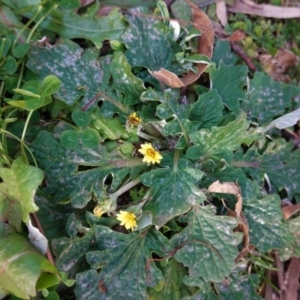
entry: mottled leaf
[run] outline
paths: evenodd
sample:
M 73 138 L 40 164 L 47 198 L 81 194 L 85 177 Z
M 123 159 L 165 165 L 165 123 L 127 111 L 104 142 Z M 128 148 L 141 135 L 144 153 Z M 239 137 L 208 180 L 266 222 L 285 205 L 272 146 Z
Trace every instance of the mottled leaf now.
M 31 146 L 39 165 L 45 172 L 47 186 L 44 190 L 49 194 L 53 194 L 53 199 L 55 203 L 71 201 L 74 207 L 81 208 L 86 205 L 93 195 L 101 199 L 105 187 L 104 182 L 106 178 L 109 174 L 113 174 L 113 179 L 111 183 L 111 189 L 114 190 L 120 185 L 124 177 L 130 172 L 130 168 L 125 168 L 126 164 L 124 159 L 120 152 L 109 153 L 104 146 L 100 145 L 92 149 L 89 149 L 79 144 L 75 150 L 64 149 L 51 133 L 42 131 Z M 133 159 L 135 165 L 142 165 L 142 159 Z M 81 165 L 85 168 L 90 167 L 79 172 Z
M 258 151 L 254 146 L 247 151 L 245 155 L 237 160 L 234 164 L 237 167 L 242 167 L 243 171 L 259 183 L 263 182 L 265 176 L 269 177 L 270 183 L 269 189 L 274 192 L 284 189 L 286 190 L 290 199 L 294 196 L 295 193 L 299 193 L 300 189 L 300 167 L 299 163 L 300 157 L 300 150 L 293 151 L 294 144 L 285 142 L 285 140 L 281 139 L 275 143 L 270 145 L 262 155 Z
M 183 265 L 179 263 L 173 259 L 166 261 L 161 261 L 158 265 L 162 272 L 163 278 L 158 284 L 155 288 L 149 288 L 149 295 L 151 300 L 181 300 L 184 296 L 192 295 L 192 289 L 184 284 L 183 281 L 187 271 L 187 269 L 182 266 Z
M 288 260 L 292 257 L 300 257 L 300 216 L 297 217 L 289 220 L 288 221 L 288 227 L 290 232 L 294 237 L 294 238 L 288 246 L 280 251 L 280 256 L 283 261 L 287 261 Z
M 260 252 L 260 253 L 264 253 L 272 249 L 281 249 L 285 247 L 290 243 L 294 236 L 289 232 L 288 224 L 283 219 L 283 215 L 280 206 L 280 199 L 278 195 L 272 194 L 274 195 L 269 195 L 262 199 L 253 199 L 248 201 L 244 206 L 244 214 L 247 220 L 249 227 L 250 243 L 254 245 Z
M 56 96 L 70 106 L 77 102 L 82 96 L 83 98 L 82 106 L 87 105 L 92 99 L 96 99 L 93 104 L 97 102 L 97 96 L 101 88 L 101 83 L 104 77 L 102 68 L 98 59 L 99 54 L 97 50 L 92 48 L 85 50 L 79 47 L 78 44 L 68 40 L 61 40 L 58 44 L 51 46 L 47 45 L 45 46 L 34 44 L 31 48 L 28 54 L 29 60 L 27 63 L 27 67 L 31 70 L 36 73 L 42 78 L 52 74 L 58 77 L 62 83 L 61 88 L 56 94 Z
M 258 282 L 258 277 L 256 274 L 242 275 L 244 274 L 233 273 L 225 280 L 221 283 L 217 284 L 218 292 L 221 297 L 217 299 L 226 300 L 230 299 L 239 300 L 264 300 L 260 295 L 258 295 L 256 291 Z
M 56 257 L 56 266 L 62 271 L 70 273 L 71 272 L 75 274 L 81 270 L 79 266 L 85 258 L 85 253 L 89 251 L 94 250 L 94 246 L 95 236 L 94 231 L 91 229 L 84 233 L 84 235 L 81 231 L 81 237 L 77 236 L 71 237 L 72 238 L 63 237 L 55 239 L 52 241 L 53 252 Z
M 114 80 L 113 87 L 117 90 L 123 93 L 125 96 L 124 104 L 129 106 L 134 104 L 139 103 L 139 99 L 141 94 L 145 89 L 144 85 L 142 80 L 134 76 L 131 71 L 131 67 L 123 53 L 119 52 L 115 52 L 114 57 L 110 65 L 110 69 Z
M 199 170 L 193 169 L 190 162 L 184 159 L 180 159 L 175 165 L 162 169 L 156 169 L 142 175 L 140 178 L 143 184 L 152 188 L 151 197 L 151 201 L 148 202 L 143 209 L 148 210 L 153 213 L 153 224 L 160 226 L 162 226 L 176 216 L 186 213 L 194 205 L 202 203 L 205 199 L 205 195 L 197 188 L 196 184 L 202 177 L 204 173 Z
M 178 74 L 178 64 L 171 63 L 175 58 L 175 54 L 180 50 L 179 46 L 173 42 L 173 30 L 157 18 L 152 18 L 149 10 L 145 7 L 138 7 L 140 8 L 129 9 L 126 18 L 130 26 L 122 37 L 122 40 L 128 49 L 125 54 L 131 67 L 142 66 L 151 71 L 158 71 L 163 68 Z
M 271 77 L 260 72 L 256 72 L 253 79 L 250 82 L 250 86 L 248 94 L 247 100 L 242 102 L 241 107 L 247 114 L 251 120 L 258 122 L 259 124 L 263 124 L 272 120 L 274 117 L 282 115 L 285 111 L 285 109 L 291 106 L 292 98 L 299 93 L 299 89 L 292 85 L 288 85 L 282 82 L 274 81 Z
M 155 286 L 162 277 L 161 272 L 155 265 L 152 259 L 152 252 L 162 255 L 166 255 L 172 248 L 168 240 L 158 231 L 154 229 L 144 232 L 125 234 L 120 233 L 103 226 L 95 226 L 96 242 L 101 251 L 87 253 L 87 261 L 95 268 L 99 268 L 100 265 L 103 265 L 99 274 L 96 269 L 91 270 L 78 274 L 76 278 L 76 287 L 75 292 L 78 299 L 139 299 L 147 299 L 147 287 Z
M 214 155 L 224 153 L 224 151 L 232 151 L 238 148 L 241 142 L 245 135 L 249 125 L 246 119 L 246 115 L 242 113 L 236 120 L 229 123 L 223 127 L 212 127 L 211 130 L 206 129 L 202 129 L 199 131 L 190 134 L 191 139 L 195 145 L 189 148 L 187 152 L 187 157 L 191 159 L 197 159 L 199 158 L 206 159 Z
M 191 212 L 184 219 L 189 225 L 179 233 L 174 236 L 171 240 L 172 244 L 178 249 L 174 257 L 178 261 L 182 263 L 189 268 L 189 277 L 202 277 L 204 281 L 211 281 L 220 282 L 231 273 L 235 266 L 235 259 L 238 254 L 237 246 L 241 241 L 241 235 L 237 233 L 233 233 L 233 228 L 237 226 L 238 221 L 234 218 L 223 216 L 216 216 L 212 207 L 205 207 L 195 206 Z
M 53 10 L 49 15 L 40 25 L 40 26 L 56 33 L 60 35 L 60 37 L 68 39 L 83 38 L 90 40 L 95 44 L 97 48 L 100 48 L 104 40 L 119 40 L 127 27 L 127 25 L 123 18 L 123 16 L 118 9 L 114 9 L 106 16 L 101 16 L 96 14 L 101 3 L 95 2 L 96 3 L 88 8 L 85 14 L 81 15 L 77 14 L 73 9 L 62 9 L 64 10 L 57 9 Z

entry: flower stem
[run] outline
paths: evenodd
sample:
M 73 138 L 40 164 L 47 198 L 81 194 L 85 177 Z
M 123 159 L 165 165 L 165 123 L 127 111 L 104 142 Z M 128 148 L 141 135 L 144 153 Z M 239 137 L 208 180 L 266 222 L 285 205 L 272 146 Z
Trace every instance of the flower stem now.
M 114 193 L 109 196 L 113 198 L 117 198 L 121 195 L 129 190 L 136 185 L 140 183 L 140 179 L 138 178 L 134 180 L 129 182 L 123 186 L 115 192 Z

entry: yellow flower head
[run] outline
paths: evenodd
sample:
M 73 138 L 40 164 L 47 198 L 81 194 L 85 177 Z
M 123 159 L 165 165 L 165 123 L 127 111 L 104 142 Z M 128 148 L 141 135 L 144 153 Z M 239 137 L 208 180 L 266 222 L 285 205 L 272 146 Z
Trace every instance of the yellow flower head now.
M 143 162 L 147 162 L 149 166 L 150 163 L 154 164 L 156 163 L 160 163 L 161 159 L 163 158 L 158 151 L 156 151 L 153 147 L 151 143 L 146 143 L 141 145 L 141 149 L 137 150 L 144 155 Z
M 117 214 L 117 220 L 120 221 L 122 226 L 126 226 L 125 227 L 127 230 L 132 229 L 137 226 L 136 217 L 137 216 L 133 213 L 125 211 L 119 211 L 121 212 Z
M 135 111 L 134 113 L 133 113 L 130 115 L 129 115 L 127 120 L 129 125 L 134 126 L 138 126 L 141 122 L 142 121 L 141 118 L 138 117 Z
M 103 215 L 106 211 L 103 210 L 103 207 L 98 204 L 98 205 L 95 206 L 93 210 L 94 215 L 99 218 L 102 216 L 102 213 Z

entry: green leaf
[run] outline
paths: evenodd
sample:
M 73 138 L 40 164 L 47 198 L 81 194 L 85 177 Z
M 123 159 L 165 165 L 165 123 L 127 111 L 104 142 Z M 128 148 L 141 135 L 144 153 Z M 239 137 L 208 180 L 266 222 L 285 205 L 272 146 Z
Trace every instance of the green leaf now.
M 172 248 L 167 238 L 161 233 L 153 229 L 145 232 L 126 234 L 116 232 L 106 227 L 99 225 L 95 227 L 96 242 L 98 246 L 102 251 L 91 252 L 87 253 L 87 259 L 93 269 L 77 275 L 75 293 L 77 298 L 84 299 L 97 299 L 101 300 L 108 299 L 147 299 L 147 287 L 156 285 L 161 278 L 161 271 L 156 267 L 152 258 L 152 251 L 164 257 Z M 101 271 L 98 275 L 97 269 L 101 266 Z M 88 290 L 86 287 L 87 283 L 89 286 Z
M 215 216 L 213 206 L 204 206 L 206 207 L 195 206 L 191 212 L 186 216 L 185 220 L 189 223 L 187 227 L 177 234 L 171 239 L 171 243 L 178 249 L 174 257 L 178 261 L 189 267 L 189 277 L 201 277 L 205 281 L 221 282 L 224 278 L 230 274 L 235 265 L 235 260 L 238 254 L 237 246 L 241 241 L 241 235 L 238 233 L 233 233 L 233 229 L 237 226 L 237 220 L 233 218 L 224 216 Z
M 81 38 L 87 39 L 93 42 L 97 48 L 101 48 L 103 40 L 119 40 L 123 34 L 127 26 L 126 22 L 123 20 L 123 16 L 118 9 L 114 9 L 106 16 L 100 16 L 96 14 L 98 12 L 100 3 L 96 2 L 95 4 L 90 6 L 86 13 L 82 15 L 77 14 L 73 9 L 67 9 L 61 10 L 57 9 L 52 11 L 48 17 L 42 22 L 40 26 L 56 33 L 60 35 L 60 37 L 68 39 Z
M 72 9 L 79 8 L 80 6 L 80 0 L 60 0 L 59 5 L 61 8 L 66 9 Z
M 264 133 L 269 130 L 275 127 L 279 129 L 282 129 L 294 126 L 300 119 L 300 108 L 297 109 L 289 113 L 285 114 L 269 123 L 268 125 L 260 128 L 257 130 L 262 130 Z
M 187 158 L 194 159 L 203 158 L 201 159 L 206 159 L 214 155 L 222 154 L 225 151 L 232 151 L 238 148 L 241 142 L 245 135 L 249 125 L 246 119 L 246 115 L 242 113 L 235 121 L 229 123 L 223 127 L 212 127 L 211 130 L 205 129 L 201 129 L 200 131 L 190 134 L 190 139 L 194 142 L 195 146 L 190 147 L 187 152 Z
M 217 299 L 226 300 L 230 299 L 239 300 L 264 300 L 260 295 L 258 295 L 256 291 L 258 283 L 258 278 L 257 274 L 251 274 L 247 275 L 239 274 L 235 272 L 228 277 L 223 283 L 216 284 L 220 296 L 221 297 Z
M 256 72 L 253 79 L 250 82 L 250 87 L 248 95 L 248 99 L 242 103 L 241 108 L 246 111 L 250 119 L 257 122 L 261 124 L 271 121 L 275 117 L 284 114 L 286 108 L 289 108 L 291 105 L 292 98 L 298 94 L 300 89 L 292 85 L 288 85 L 281 82 L 275 81 L 269 76 L 264 74 L 260 72 Z
M 291 242 L 289 246 L 284 249 L 283 248 L 280 252 L 280 256 L 282 260 L 282 261 L 286 261 L 290 259 L 292 257 L 300 257 L 300 216 L 296 217 L 287 221 L 290 233 L 294 236 L 293 240 Z
M 8 53 L 10 49 L 12 43 L 11 39 L 4 37 L 6 38 L 1 38 L 0 41 L 0 56 L 2 60 Z
M 191 288 L 187 287 L 183 282 L 183 278 L 185 277 L 187 270 L 179 263 L 176 260 L 172 259 L 167 262 L 162 260 L 158 265 L 162 272 L 164 280 L 159 282 L 157 286 L 153 288 L 149 288 L 149 295 L 151 300 L 181 300 L 184 296 L 191 295 Z
M 38 187 L 41 183 L 43 179 L 43 173 L 40 169 L 28 165 L 24 163 L 21 157 L 18 157 L 13 163 L 10 169 L 8 168 L 0 168 L 0 176 L 3 182 L 0 184 L 1 196 L 2 196 L 0 200 L 2 208 L 5 207 L 4 211 L 2 211 L 7 218 L 9 223 L 12 222 L 19 231 L 21 220 L 26 223 L 29 221 L 29 214 L 37 211 L 39 209 L 34 202 L 34 195 Z
M 78 127 L 82 127 L 83 128 L 88 126 L 90 122 L 90 117 L 88 113 L 80 110 L 75 110 L 72 114 L 72 119 L 76 124 Z
M 53 251 L 56 257 L 56 266 L 61 270 L 68 273 L 73 272 L 73 273 L 80 271 L 80 265 L 84 259 L 86 252 L 94 249 L 93 245 L 95 238 L 94 230 L 91 229 L 84 233 L 85 234 L 80 233 L 81 237 L 77 236 L 71 238 L 61 237 L 63 238 L 54 239 L 52 242 Z
M 40 194 L 35 196 L 35 201 L 39 208 L 39 209 L 36 213 L 38 217 L 46 236 L 50 240 L 67 234 L 65 229 L 68 218 L 74 210 L 69 204 L 61 205 L 57 205 Z
M 101 88 L 101 83 L 104 75 L 99 63 L 98 57 L 99 53 L 94 49 L 83 50 L 76 43 L 66 40 L 51 47 L 46 46 L 46 47 L 35 45 L 32 46 L 30 51 L 28 54 L 29 60 L 27 63 L 27 67 L 31 70 L 36 73 L 42 78 L 52 74 L 59 78 L 61 82 L 61 88 L 56 94 L 56 96 L 70 106 L 71 106 L 77 102 L 79 98 L 84 97 L 81 106 L 83 107 L 95 98 L 94 105 L 97 103 L 97 96 Z M 55 86 L 57 88 L 57 81 Z
M 237 62 L 238 58 L 231 50 L 230 42 L 228 41 L 223 41 L 219 39 L 217 39 L 217 41 L 214 47 L 214 51 L 212 59 L 213 63 L 214 61 L 218 66 L 221 61 L 226 65 L 233 65 Z
M 0 274 L 0 290 L 6 294 L 12 294 L 23 299 L 29 299 L 36 296 L 36 289 L 37 281 L 44 272 L 48 274 L 48 280 L 43 284 L 49 287 L 49 282 L 51 282 L 53 286 L 59 282 L 59 273 L 55 267 L 45 258 L 34 249 L 24 237 L 18 234 L 12 234 L 8 236 L 0 239 L 0 246 L 1 250 L 0 255 L 0 263 L 2 270 Z
M 22 95 L 28 96 L 34 98 L 38 98 L 42 97 L 38 94 L 28 90 L 16 88 L 12 90 L 16 93 L 18 93 Z
M 99 132 L 94 129 L 90 128 L 85 128 L 81 133 L 81 138 L 82 144 L 86 147 L 91 149 L 97 147 L 100 143 L 101 139 L 100 138 Z
M 211 90 L 208 92 L 200 95 L 196 103 L 193 104 L 191 112 L 188 118 L 192 121 L 198 122 L 200 128 L 210 128 L 217 125 L 224 115 L 222 115 L 223 107 L 222 100 L 218 93 L 214 90 Z
M 144 85 L 142 80 L 134 76 L 131 71 L 131 67 L 123 53 L 119 52 L 115 52 L 114 57 L 110 65 L 110 68 L 114 82 L 113 83 L 113 87 L 117 90 L 121 92 L 125 95 L 125 99 L 124 104 L 128 106 L 133 105 L 139 103 L 139 99 L 141 94 L 145 89 Z
M 270 145 L 262 155 L 259 152 L 254 146 L 248 150 L 244 156 L 236 159 L 233 166 L 241 167 L 244 172 L 249 175 L 261 185 L 266 175 L 269 179 L 271 184 L 269 188 L 273 192 L 278 192 L 284 189 L 286 190 L 289 198 L 292 199 L 295 193 L 299 193 L 300 189 L 300 167 L 299 163 L 300 157 L 300 150 L 293 151 L 294 144 L 285 142 L 283 139 L 279 139 L 274 143 Z
M 28 53 L 30 46 L 30 44 L 28 43 L 23 43 L 25 44 L 20 44 L 14 48 L 12 52 L 14 56 L 14 57 L 18 58 L 18 59 L 23 57 Z
M 125 176 L 130 172 L 130 168 L 126 167 L 127 162 L 135 166 L 143 164 L 141 159 L 130 159 L 126 160 L 117 150 L 110 154 L 102 144 L 93 149 L 93 151 L 79 144 L 75 150 L 64 149 L 51 133 L 42 130 L 35 141 L 31 144 L 31 148 L 41 169 L 45 170 L 45 174 L 47 181 L 46 193 L 53 195 L 53 199 L 54 203 L 65 202 L 71 201 L 74 207 L 81 208 L 85 206 L 91 199 L 92 195 L 96 198 L 102 199 L 105 188 L 104 181 L 109 174 L 112 174 L 111 191 L 115 190 L 122 183 Z M 80 167 L 85 167 L 84 171 L 78 171 Z
M 42 92 L 42 96 L 52 95 L 53 94 L 59 91 L 59 90 L 61 86 L 61 82 L 58 77 L 57 77 L 53 75 L 48 75 L 50 76 L 46 76 L 43 81 Z
M 222 63 L 220 63 L 219 69 L 211 68 L 211 76 L 212 88 L 218 92 L 222 99 L 223 103 L 230 110 L 234 110 L 240 107 L 239 100 L 244 100 L 246 97 L 245 93 L 243 89 L 246 84 L 246 81 L 248 70 L 247 66 L 243 65 L 236 66 L 230 65 L 225 65 Z
M 282 249 L 288 246 L 288 245 L 293 239 L 293 235 L 289 231 L 288 225 L 283 219 L 282 211 L 280 205 L 280 199 L 278 195 L 274 194 L 273 195 L 269 195 L 262 199 L 252 199 L 248 201 L 244 206 L 244 214 L 247 220 L 249 227 L 250 243 L 254 245 L 258 249 L 260 253 L 264 253 L 272 249 Z
M 109 120 L 101 117 L 99 114 L 92 114 L 91 117 L 92 119 L 91 126 L 100 132 L 102 136 L 106 139 L 107 138 L 111 140 L 126 139 L 128 138 L 128 134 L 124 126 L 120 123 L 120 118 L 116 117 L 113 118 Z
M 150 11 L 145 7 L 140 7 L 138 8 L 130 9 L 126 18 L 129 24 L 129 27 L 121 39 L 125 44 L 128 50 L 125 54 L 131 67 L 141 66 L 146 68 L 151 71 L 158 71 L 163 68 L 176 73 L 176 69 L 178 69 L 179 64 L 175 65 L 172 61 L 175 57 L 175 54 L 181 49 L 172 41 L 173 35 L 173 29 L 163 24 L 163 22 L 157 18 L 145 17 L 151 15 Z
M 156 169 L 141 175 L 140 179 L 143 184 L 152 188 L 151 195 L 151 201 L 147 202 L 143 209 L 152 212 L 153 218 L 153 224 L 157 225 L 161 227 L 174 217 L 186 213 L 194 205 L 202 203 L 205 199 L 205 195 L 197 188 L 196 184 L 202 177 L 204 173 L 199 170 L 193 169 L 190 162 L 184 159 L 180 159 L 177 166 L 161 169 Z
M 16 60 L 14 57 L 9 55 L 9 56 L 6 57 L 4 65 L 5 72 L 7 72 L 7 74 L 11 75 L 15 73 L 18 67 Z
M 25 108 L 28 110 L 35 110 L 43 106 L 44 106 L 45 98 L 43 97 L 39 98 L 31 98 L 26 100 L 25 103 Z
M 79 132 L 75 130 L 67 130 L 63 132 L 60 137 L 60 142 L 62 146 L 63 147 L 67 149 L 73 150 L 77 148 L 79 141 Z

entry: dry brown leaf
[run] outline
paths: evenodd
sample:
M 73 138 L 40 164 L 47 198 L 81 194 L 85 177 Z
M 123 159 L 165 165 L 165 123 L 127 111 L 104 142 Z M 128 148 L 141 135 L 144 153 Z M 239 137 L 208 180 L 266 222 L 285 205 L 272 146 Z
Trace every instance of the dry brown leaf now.
M 283 49 L 279 49 L 274 57 L 268 54 L 263 54 L 258 57 L 264 71 L 268 74 L 275 80 L 285 82 L 290 82 L 291 80 L 289 76 L 285 74 L 290 68 L 297 66 L 297 65 L 299 61 L 298 57 L 293 53 L 291 51 Z
M 284 282 L 284 286 L 282 290 L 281 291 L 281 299 L 284 300 L 288 300 L 297 299 L 299 285 L 298 281 L 300 276 L 300 258 L 292 257 L 287 271 L 286 274 Z
M 194 26 L 198 29 L 202 31 L 202 35 L 199 37 L 198 46 L 198 53 L 206 56 L 211 59 L 213 52 L 214 34 L 211 22 L 207 15 L 194 4 L 189 0 L 184 0 L 189 4 L 191 8 Z M 207 68 L 207 64 L 203 63 L 198 63 L 200 64 L 194 64 L 198 71 L 199 72 L 195 73 L 193 71 L 189 71 L 181 80 L 184 84 L 185 87 L 196 81 L 205 70 Z
M 232 182 L 228 182 L 220 183 L 219 180 L 213 183 L 208 187 L 208 191 L 212 193 L 219 193 L 232 194 L 236 196 L 237 198 L 237 202 L 235 206 L 235 210 L 236 216 L 239 219 L 242 208 L 242 199 L 241 192 L 239 187 L 236 183 Z
M 225 0 L 221 0 L 216 3 L 216 14 L 219 20 L 224 27 L 228 22 L 227 15 L 227 11 L 226 4 Z
M 228 8 L 228 12 L 241 13 L 255 15 L 266 17 L 275 18 L 285 19 L 288 18 L 300 18 L 300 8 L 294 7 L 287 7 L 277 6 L 265 4 L 257 4 L 252 1 L 248 0 L 236 0 L 234 5 L 230 7 L 229 5 Z
M 285 220 L 289 219 L 291 216 L 300 211 L 300 203 L 299 203 L 295 205 L 292 205 L 286 206 L 282 208 L 283 214 Z
M 223 205 L 226 207 L 229 216 L 235 217 L 239 220 L 239 224 L 234 230 L 239 231 L 244 233 L 243 243 L 244 247 L 243 248 L 236 259 L 236 263 L 243 258 L 249 251 L 249 242 L 250 244 L 249 235 L 249 230 L 247 221 L 245 217 L 242 212 L 242 199 L 241 192 L 239 187 L 236 183 L 232 182 L 227 182 L 221 183 L 217 181 L 208 186 L 208 191 L 212 193 L 219 193 L 232 194 L 236 196 L 237 200 L 234 211 L 227 207 L 225 203 L 222 198 Z
M 181 81 L 177 75 L 163 68 L 162 68 L 158 71 L 149 71 L 151 75 L 161 82 L 165 83 L 167 85 L 172 88 L 180 88 L 184 86 L 183 82 Z

